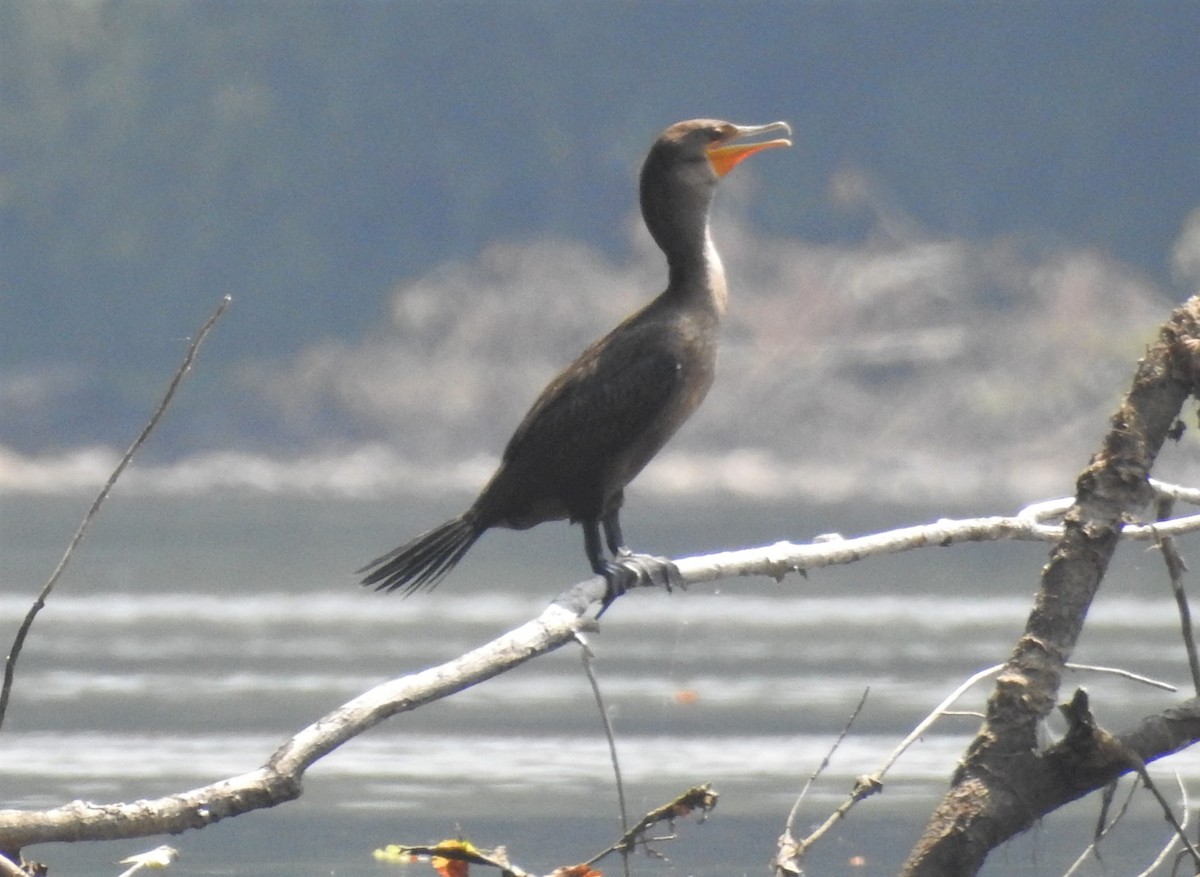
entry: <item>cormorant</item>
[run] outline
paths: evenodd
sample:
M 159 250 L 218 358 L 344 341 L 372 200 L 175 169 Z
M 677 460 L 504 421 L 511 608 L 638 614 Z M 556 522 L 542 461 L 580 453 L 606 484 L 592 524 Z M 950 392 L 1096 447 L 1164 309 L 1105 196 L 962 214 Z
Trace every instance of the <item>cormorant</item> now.
M 713 382 L 719 324 L 727 303 L 725 274 L 709 233 L 709 208 L 717 182 L 740 161 L 761 150 L 791 145 L 787 139 L 743 143 L 733 142 L 775 130 L 792 133 L 785 122 L 743 127 L 723 121 L 701 119 L 675 123 L 660 134 L 648 153 L 640 177 L 640 207 L 649 232 L 666 256 L 670 273 L 666 290 L 591 346 L 544 389 L 509 440 L 499 468 L 467 511 L 365 565 L 363 584 L 410 593 L 436 584 L 488 528 L 526 529 L 547 521 L 567 519 L 583 526 L 586 553 L 591 569 L 608 581 L 607 605 L 636 574 L 619 562 L 634 557 L 625 544 L 619 522 L 624 489 L 700 404 Z M 601 543 L 601 528 L 612 559 L 605 558 Z

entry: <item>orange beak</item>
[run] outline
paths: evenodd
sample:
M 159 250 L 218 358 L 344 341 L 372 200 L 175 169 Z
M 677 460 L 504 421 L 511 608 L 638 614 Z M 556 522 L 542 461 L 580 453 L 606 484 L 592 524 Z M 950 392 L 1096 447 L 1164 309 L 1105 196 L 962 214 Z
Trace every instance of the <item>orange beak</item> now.
M 757 135 L 769 131 L 782 130 L 791 135 L 790 126 L 785 122 L 774 122 L 766 125 L 756 126 L 734 126 L 734 132 L 722 142 L 727 145 L 715 145 L 708 148 L 707 155 L 717 177 L 723 177 L 739 163 L 753 154 L 771 148 L 792 146 L 790 139 L 777 139 L 761 142 L 741 144 L 728 144 L 728 140 Z

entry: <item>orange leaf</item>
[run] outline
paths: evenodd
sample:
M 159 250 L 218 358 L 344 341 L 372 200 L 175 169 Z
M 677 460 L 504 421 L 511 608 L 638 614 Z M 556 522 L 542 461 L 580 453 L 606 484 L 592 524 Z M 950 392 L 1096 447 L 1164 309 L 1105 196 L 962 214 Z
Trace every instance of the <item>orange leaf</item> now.
M 469 864 L 465 861 L 448 859 L 440 856 L 436 856 L 431 859 L 431 863 L 436 871 L 443 877 L 467 877 L 469 868 Z
M 557 869 L 552 873 L 551 877 L 603 877 L 602 872 L 594 869 L 589 865 L 584 863 L 579 865 L 568 866 Z

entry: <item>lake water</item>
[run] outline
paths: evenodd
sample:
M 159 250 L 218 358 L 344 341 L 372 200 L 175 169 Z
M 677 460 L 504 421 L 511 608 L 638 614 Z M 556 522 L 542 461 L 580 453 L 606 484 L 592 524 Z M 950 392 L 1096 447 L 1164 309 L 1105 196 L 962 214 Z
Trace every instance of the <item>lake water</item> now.
M 124 801 L 190 788 L 257 767 L 292 733 L 375 684 L 456 656 L 523 622 L 585 572 L 579 530 L 552 525 L 522 534 L 490 534 L 436 591 L 405 600 L 358 589 L 348 571 L 456 508 L 290 497 L 123 498 L 116 494 L 39 618 L 24 652 L 0 747 L 0 806 L 38 808 L 73 800 Z M 795 794 L 826 753 L 866 688 L 871 689 L 860 718 L 801 809 L 798 832 L 824 818 L 861 774 L 876 770 L 903 736 L 964 678 L 1005 658 L 1022 626 L 1048 546 L 1012 543 L 931 549 L 774 582 L 741 580 L 675 594 L 631 593 L 614 605 L 591 640 L 614 725 L 632 819 L 698 783 L 713 783 L 721 802 L 706 823 L 679 822 L 679 841 L 658 844 L 668 860 L 634 859 L 636 874 L 763 874 Z M 516 864 L 538 873 L 588 857 L 620 834 L 606 742 L 577 649 L 570 646 L 433 706 L 393 718 L 312 768 L 301 800 L 174 838 L 36 847 L 26 853 L 51 865 L 53 875 L 118 873 L 114 860 L 166 841 L 183 851 L 171 874 L 385 875 L 398 868 L 373 861 L 370 851 L 389 842 L 421 843 L 464 834 L 481 846 L 506 844 Z M 1108 676 L 1076 673 L 1065 684 L 1088 686 L 1100 722 L 1117 730 L 1188 695 L 1186 664 L 1160 559 L 1139 545 L 1126 547 L 1095 607 L 1075 660 L 1121 667 L 1180 685 L 1178 695 Z M 881 795 L 862 803 L 810 855 L 810 874 L 888 874 L 899 868 L 978 722 L 968 716 L 944 719 L 896 763 Z M 795 509 L 785 504 L 669 503 L 642 498 L 628 511 L 626 529 L 634 547 L 679 555 L 840 532 L 849 535 L 916 523 L 949 513 Z M 3 502 L 0 633 L 7 643 L 88 504 L 88 498 L 9 497 Z M 1099 805 L 1093 797 L 1073 806 L 991 857 L 988 874 L 1060 874 L 1088 840 Z M 1159 813 L 1142 801 L 1121 833 L 1083 873 L 1136 874 L 1169 836 Z M 1173 769 L 1198 790 L 1200 757 L 1186 752 L 1152 769 L 1173 800 Z M 961 701 L 962 710 L 979 710 L 991 689 L 985 682 Z M 425 876 L 428 865 L 400 869 Z

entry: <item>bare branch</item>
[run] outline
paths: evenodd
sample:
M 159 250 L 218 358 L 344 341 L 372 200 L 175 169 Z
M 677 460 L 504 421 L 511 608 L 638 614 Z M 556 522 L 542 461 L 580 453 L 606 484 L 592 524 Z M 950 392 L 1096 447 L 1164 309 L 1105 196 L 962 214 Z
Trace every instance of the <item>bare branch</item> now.
M 359 733 L 393 715 L 416 708 L 504 672 L 532 657 L 556 649 L 575 638 L 576 631 L 592 625 L 584 613 L 605 595 L 605 581 L 593 576 L 566 591 L 538 618 L 457 660 L 377 686 L 288 739 L 260 770 L 160 799 L 129 804 L 74 804 L 46 811 L 0 810 L 0 851 L 16 852 L 29 843 L 70 840 L 97 840 L 180 832 L 263 807 L 275 806 L 300 795 L 302 775 L 309 766 Z M 816 566 L 850 562 L 872 555 L 877 549 L 898 550 L 939 544 L 937 539 L 967 534 L 990 539 L 1004 538 L 1005 533 L 1020 532 L 1043 538 L 1016 517 L 941 522 L 855 539 L 825 541 L 802 547 L 806 562 Z M 688 581 L 707 581 L 707 557 L 677 560 Z M 778 562 L 776 545 L 734 553 L 768 566 Z M 863 798 L 878 790 L 865 784 L 854 795 Z M 880 779 L 899 754 L 902 746 L 877 775 Z M 943 711 L 957 696 L 957 692 L 938 709 Z M 717 559 L 716 565 L 731 570 L 725 561 Z
M 664 840 L 673 838 L 647 838 L 646 833 L 654 826 L 663 822 L 673 825 L 674 819 L 699 810 L 701 822 L 715 807 L 719 796 L 708 784 L 688 789 L 672 801 L 652 810 L 643 817 L 634 828 L 626 830 L 621 838 L 603 851 L 585 862 L 556 869 L 549 877 L 587 877 L 599 874 L 590 866 L 613 852 L 629 853 L 639 844 L 647 844 L 652 840 Z M 513 865 L 505 848 L 501 847 L 491 850 L 480 849 L 467 840 L 446 840 L 434 845 L 416 845 L 390 844 L 375 853 L 376 860 L 385 861 L 406 861 L 412 856 L 440 858 L 497 868 L 503 877 L 533 877 L 528 872 Z
M 629 826 L 624 787 L 612 724 L 594 670 L 594 653 L 582 632 L 576 631 L 576 639 L 581 647 L 581 659 L 598 709 L 608 745 L 617 794 L 620 821 L 623 832 L 628 830 Z
M 1113 675 L 1163 690 L 1171 692 L 1179 691 L 1177 687 L 1169 683 L 1119 668 L 1108 667 L 1096 665 L 1068 662 L 1063 666 L 1067 669 Z
M 1200 506 L 1200 489 L 1192 487 L 1172 484 L 1152 478 L 1147 480 L 1157 495 L 1184 502 L 1191 505 Z
M 1200 695 L 1200 664 L 1193 632 L 1189 602 L 1183 584 L 1183 576 L 1187 569 L 1186 564 L 1176 545 L 1173 536 L 1163 535 L 1157 539 L 1157 545 L 1161 552 L 1168 572 L 1172 592 L 1175 599 L 1180 619 L 1181 632 L 1192 678 L 1194 693 Z M 1175 498 L 1160 492 L 1157 501 L 1157 516 L 1161 521 L 1170 518 Z
M 1182 814 L 1179 820 L 1179 831 L 1173 834 L 1159 854 L 1137 877 L 1148 877 L 1165 862 L 1179 842 L 1182 830 L 1186 829 L 1189 822 L 1190 809 L 1186 787 L 1177 771 L 1175 777 L 1180 793 Z
M 1094 855 L 1099 858 L 1097 851 L 1100 843 L 1127 813 L 1137 793 L 1136 783 L 1132 785 L 1115 817 L 1109 820 L 1107 816 L 1110 804 L 1110 791 L 1115 795 L 1116 781 L 1114 782 L 1105 788 L 1104 802 L 1092 840 L 1079 855 L 1069 868 L 1063 873 L 1062 877 L 1072 877 L 1084 864 L 1088 859 Z
M 1062 540 L 1044 576 L 1043 593 L 1014 656 L 1002 673 L 987 715 L 988 736 L 972 747 L 955 781 L 957 790 L 994 792 L 983 806 L 1001 807 L 1000 834 L 985 838 L 987 845 L 950 854 L 969 862 L 1043 813 L 1129 770 L 1129 760 L 1083 760 L 1060 751 L 1037 752 L 1033 731 L 1049 708 L 1088 604 L 1116 542 L 1122 535 L 1149 538 L 1200 527 L 1200 515 L 1139 528 L 1122 524 L 1151 493 L 1144 476 L 1165 432 L 1162 422 L 1169 404 L 1143 397 L 1165 392 L 1177 407 L 1189 391 L 1193 349 L 1183 330 L 1193 330 L 1187 308 L 1178 313 L 1145 363 L 1101 453 L 1080 479 L 1078 496 L 1061 526 L 1045 523 L 1062 514 L 1063 501 L 1036 504 L 1014 516 L 936 522 L 853 539 L 826 538 L 805 546 L 784 542 L 762 548 L 676 560 L 682 581 L 696 583 L 734 575 L 764 574 L 774 576 L 918 548 L 1003 539 Z M 377 686 L 304 729 L 287 741 L 256 771 L 157 800 L 105 805 L 77 802 L 47 811 L 0 810 L 0 852 L 11 855 L 30 843 L 107 839 L 179 832 L 298 797 L 306 768 L 353 737 L 388 718 L 480 682 L 571 641 L 585 624 L 584 613 L 604 595 L 604 579 L 594 576 L 566 592 L 538 618 L 451 662 Z M 1119 740 L 1146 762 L 1200 739 L 1200 707 L 1193 701 L 1147 720 Z M 855 798 L 871 795 L 898 752 L 877 775 L 855 791 Z M 1072 786 L 1062 786 L 1062 769 L 1047 766 L 1054 758 L 1071 767 Z M 1007 806 L 1022 783 L 1028 785 L 1018 806 Z M 991 789 L 990 777 L 1003 774 L 1009 786 Z M 972 823 L 983 811 L 964 812 L 962 826 Z M 931 834 L 929 850 L 944 842 Z M 935 873 L 967 873 L 950 867 Z M 946 805 L 955 816 L 953 794 Z
M 3 723 L 15 675 L 15 666 L 29 631 L 37 615 L 44 606 L 45 601 L 64 572 L 74 552 L 85 536 L 91 523 L 122 473 L 161 420 L 183 380 L 189 371 L 205 338 L 232 301 L 231 296 L 226 295 L 193 340 L 158 406 L 145 426 L 127 450 L 97 496 L 70 542 L 59 562 L 37 597 L 19 628 L 5 663 L 4 681 L 0 691 L 0 727 Z
M 535 619 L 485 645 L 444 664 L 379 685 L 323 717 L 291 738 L 258 770 L 192 790 L 157 799 L 130 803 L 98 804 L 79 801 L 46 811 L 0 810 L 0 852 L 14 857 L 21 848 L 34 843 L 129 838 L 160 834 L 176 834 L 246 812 L 282 803 L 300 796 L 303 775 L 309 766 L 353 737 L 393 715 L 414 709 L 490 678 L 573 640 L 580 621 L 579 613 L 554 603 Z M 603 588 L 602 578 L 588 581 Z
M 957 715 L 968 715 L 983 719 L 985 715 L 952 710 L 952 706 L 971 688 L 980 682 L 992 677 L 1004 669 L 1004 665 L 996 665 L 977 672 L 960 684 L 935 707 L 890 753 L 880 768 L 873 773 L 859 776 L 849 796 L 835 809 L 821 826 L 800 842 L 793 841 L 790 834 L 791 815 L 789 818 L 788 829 L 780 840 L 781 853 L 777 855 L 775 865 L 776 873 L 800 873 L 799 868 L 788 867 L 798 861 L 817 839 L 861 801 L 883 790 L 883 777 L 912 745 L 922 738 L 940 718 Z M 1117 676 L 1172 692 L 1177 690 L 1175 686 L 1118 668 L 1068 663 L 1066 669 Z
M 645 844 L 652 840 L 646 837 L 646 832 L 657 824 L 665 822 L 673 826 L 674 819 L 698 811 L 702 822 L 715 807 L 719 796 L 707 783 L 689 789 L 672 801 L 649 812 L 634 826 L 625 832 L 619 840 L 603 851 L 589 859 L 585 864 L 590 865 L 614 852 L 629 853 L 639 844 Z
M 1181 825 L 1176 819 L 1171 808 L 1150 776 L 1144 760 L 1121 740 L 1099 725 L 1091 711 L 1087 692 L 1079 688 L 1069 703 L 1060 706 L 1060 710 L 1068 720 L 1069 726 L 1066 736 L 1058 747 L 1069 752 L 1072 759 L 1100 752 L 1104 758 L 1122 761 L 1139 776 L 1143 784 L 1159 803 L 1169 824 L 1174 828 L 1179 840 L 1196 865 L 1200 867 L 1200 854 L 1188 840 Z
M 742 576 L 764 575 L 780 580 L 790 573 L 852 563 L 873 557 L 932 547 L 944 547 L 961 543 L 1011 540 L 1055 542 L 1063 538 L 1063 525 L 1046 525 L 1041 515 L 1047 508 L 1057 509 L 1060 501 L 1055 500 L 1023 510 L 1014 516 L 996 516 L 953 520 L 949 519 L 846 539 L 836 534 L 808 543 L 778 542 L 771 545 L 696 556 L 673 561 L 684 585 Z M 1166 536 L 1200 531 L 1200 514 L 1152 524 L 1127 524 L 1120 535 L 1126 539 L 1154 541 Z
M 806 782 L 788 814 L 783 835 L 778 840 L 774 868 L 775 874 L 788 874 L 799 875 L 803 873 L 800 862 L 807 850 L 829 830 L 844 814 L 843 810 L 836 811 L 820 826 L 800 842 L 795 841 L 793 834 L 794 823 L 800 807 L 813 783 L 829 765 L 834 754 L 846 737 L 866 703 L 870 689 L 866 688 L 840 733 L 821 762 Z
M 1112 419 L 1110 432 L 1078 480 L 1075 502 L 1064 518 L 1063 534 L 1042 574 L 1041 589 L 1024 631 L 989 700 L 987 719 L 953 777 L 951 789 L 936 810 L 904 868 L 904 875 L 974 875 L 991 849 L 1022 830 L 1065 799 L 1077 797 L 1130 769 L 1128 761 L 1092 751 L 1085 756 L 1056 747 L 1041 753 L 1037 744 L 1037 726 L 1055 705 L 1063 667 L 1071 653 L 1126 522 L 1147 504 L 1154 492 L 1148 483 L 1148 474 L 1166 438 L 1173 433 L 1183 402 L 1194 393 L 1200 373 L 1200 299 L 1192 298 L 1172 314 L 1137 369 L 1131 389 Z M 1179 716 L 1173 732 L 1186 734 L 1195 728 L 1195 702 Z M 1137 745 L 1130 747 L 1145 762 L 1148 754 Z

